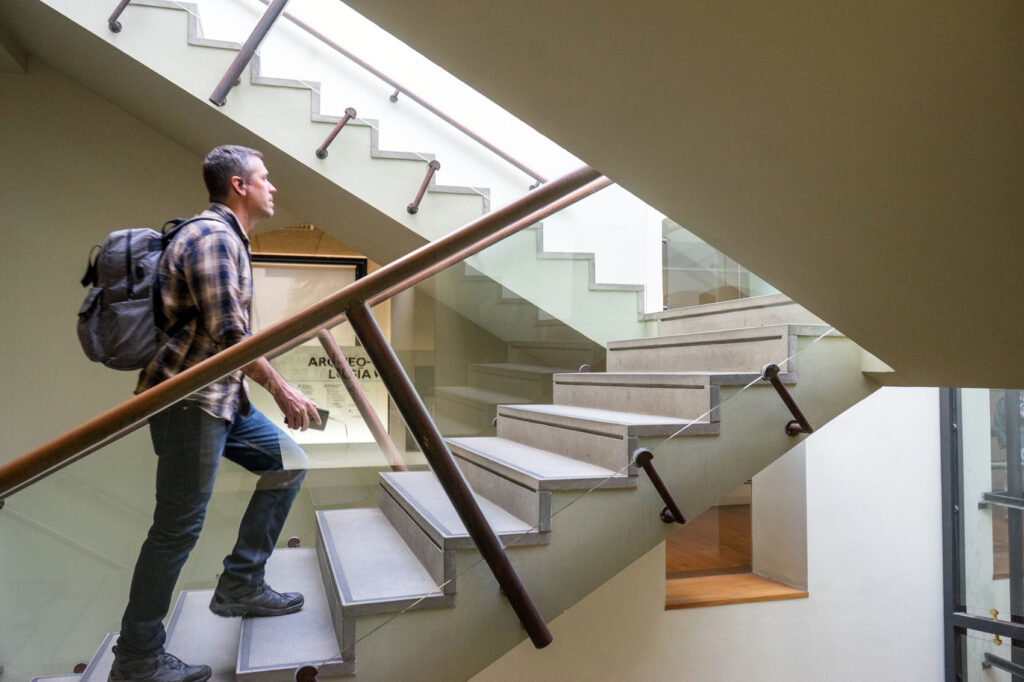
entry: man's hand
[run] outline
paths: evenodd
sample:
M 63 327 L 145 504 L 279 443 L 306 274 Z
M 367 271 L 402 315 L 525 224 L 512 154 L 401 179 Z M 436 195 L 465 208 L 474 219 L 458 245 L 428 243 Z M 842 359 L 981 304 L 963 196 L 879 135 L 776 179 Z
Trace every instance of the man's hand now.
M 309 427 L 311 416 L 317 425 L 321 424 L 320 416 L 316 409 L 316 405 L 300 391 L 294 388 L 282 380 L 279 388 L 271 393 L 284 416 L 286 424 L 289 428 L 304 431 Z
M 316 408 L 315 403 L 298 390 L 288 384 L 266 359 L 261 358 L 242 369 L 247 376 L 267 390 L 271 394 L 284 416 L 286 425 L 291 429 L 305 430 L 309 427 L 311 418 L 317 425 L 321 425 L 321 420 Z

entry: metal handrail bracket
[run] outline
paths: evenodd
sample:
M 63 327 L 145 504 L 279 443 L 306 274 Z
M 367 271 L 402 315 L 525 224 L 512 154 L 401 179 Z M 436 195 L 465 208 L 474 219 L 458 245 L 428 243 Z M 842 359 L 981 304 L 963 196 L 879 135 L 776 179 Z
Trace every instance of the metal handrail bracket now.
M 685 524 L 686 520 L 670 492 L 653 465 L 653 453 L 645 447 L 634 452 L 633 459 L 637 466 L 644 470 L 647 474 L 666 506 L 660 511 L 660 519 L 667 524 L 674 523 Z
M 120 0 L 120 1 L 108 19 L 108 26 L 110 30 L 115 33 L 118 33 L 123 29 L 119 19 L 121 15 L 130 3 L 132 0 Z
M 787 435 L 795 436 L 801 433 L 811 434 L 814 430 L 779 377 L 780 369 L 776 364 L 768 363 L 762 370 L 762 378 L 768 380 L 775 389 L 794 418 L 787 423 L 785 429 Z
M 284 10 L 289 0 L 273 0 L 240 50 L 209 98 L 212 103 L 218 106 L 224 106 L 229 92 L 239 80 L 243 71 L 252 59 L 256 51 L 277 19 Z

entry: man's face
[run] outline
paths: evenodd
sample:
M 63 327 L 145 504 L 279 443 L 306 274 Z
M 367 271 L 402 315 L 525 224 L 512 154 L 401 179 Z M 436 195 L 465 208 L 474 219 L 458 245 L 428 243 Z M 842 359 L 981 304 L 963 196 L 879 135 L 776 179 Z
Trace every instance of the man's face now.
M 253 219 L 267 218 L 274 215 L 274 202 L 273 195 L 277 189 L 269 182 L 267 169 L 262 159 L 255 156 L 252 160 L 250 176 L 244 183 L 246 191 L 245 197 L 249 215 Z

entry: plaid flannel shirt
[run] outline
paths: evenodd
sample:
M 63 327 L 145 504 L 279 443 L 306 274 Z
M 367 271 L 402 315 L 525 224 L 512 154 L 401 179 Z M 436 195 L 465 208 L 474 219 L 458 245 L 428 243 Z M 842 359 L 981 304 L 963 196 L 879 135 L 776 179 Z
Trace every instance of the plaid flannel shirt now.
M 189 368 L 250 335 L 250 308 L 252 297 L 252 282 L 249 241 L 232 211 L 220 204 L 215 203 L 200 215 L 212 218 L 193 222 L 181 229 L 166 249 L 159 270 L 162 303 L 168 329 L 173 329 L 179 320 L 199 312 L 167 341 L 141 373 L 136 393 L 141 392 Z M 230 421 L 239 409 L 244 415 L 249 407 L 243 373 L 239 370 L 197 391 L 189 397 L 210 415 Z M 230 227 L 217 218 L 218 214 L 231 223 Z

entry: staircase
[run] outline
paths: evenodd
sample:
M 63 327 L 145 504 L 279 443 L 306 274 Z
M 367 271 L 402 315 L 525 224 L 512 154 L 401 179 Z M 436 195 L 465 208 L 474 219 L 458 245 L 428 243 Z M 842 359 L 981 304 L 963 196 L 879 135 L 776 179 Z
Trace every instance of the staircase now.
M 688 518 L 693 518 L 731 489 L 786 452 L 796 441 L 783 433 L 789 415 L 771 386 L 757 381 L 763 364 L 790 359 L 782 375 L 813 425 L 818 426 L 877 388 L 861 371 L 861 349 L 781 295 L 674 310 L 659 316 L 660 336 L 612 343 L 608 349 L 608 372 L 555 374 L 552 404 L 500 405 L 496 437 L 449 438 L 449 445 L 492 527 L 505 543 L 518 572 L 546 618 L 550 620 L 661 541 L 671 529 L 657 517 L 663 503 L 630 460 L 636 447 L 654 451 L 655 463 Z M 282 589 L 302 589 L 308 600 L 303 612 L 271 619 L 221 619 L 208 612 L 209 591 L 183 591 L 169 623 L 169 650 L 188 660 L 215 665 L 215 680 L 291 680 L 299 666 L 314 665 L 323 679 L 353 675 L 363 680 L 465 680 L 525 637 L 433 474 L 427 470 L 380 474 L 378 507 L 318 511 L 316 548 L 279 549 L 270 560 L 267 579 Z M 81 680 L 105 680 L 110 661 L 108 639 Z
M 30 35 L 42 34 L 55 17 L 66 22 L 58 39 L 32 46 L 46 53 L 46 59 L 73 74 L 77 79 L 193 151 L 203 154 L 212 146 L 237 135 L 285 156 L 272 158 L 272 176 L 295 178 L 287 199 L 303 206 L 324 206 L 326 215 L 344 215 L 346 220 L 326 219 L 317 226 L 341 241 L 355 247 L 377 262 L 387 262 L 490 211 L 490 190 L 479 187 L 439 185 L 432 177 L 419 211 L 413 216 L 405 209 L 423 180 L 434 154 L 381 149 L 379 121 L 357 117 L 349 122 L 333 143 L 326 159 L 318 159 L 314 152 L 341 117 L 321 111 L 320 82 L 264 76 L 258 53 L 240 84 L 233 89 L 224 107 L 213 109 L 206 100 L 214 84 L 233 59 L 240 44 L 204 37 L 198 5 L 176 0 L 134 0 L 121 19 L 125 29 L 115 34 L 107 28 L 106 14 L 95 5 L 74 0 L 14 0 L 9 3 L 10 24 Z M 640 286 L 596 283 L 592 253 L 543 252 L 543 229 L 537 225 L 477 255 L 469 262 L 477 270 L 598 343 L 649 334 L 648 323 L 641 320 Z M 63 63 L 71 37 L 91 46 L 100 44 L 121 54 L 93 65 Z M 112 66 L 127 57 L 142 68 L 130 86 L 114 77 Z M 152 102 L 159 101 L 166 112 L 153 116 Z M 215 139 L 202 132 L 210 127 L 221 131 Z M 210 125 L 196 121 L 212 116 L 219 120 Z M 237 126 L 236 131 L 225 132 L 225 122 Z M 564 292 L 556 300 L 550 296 L 551 290 Z
M 636 287 L 604 292 L 594 281 L 593 259 L 580 254 L 541 253 L 539 230 L 527 230 L 472 260 L 479 272 L 600 344 L 608 342 L 607 373 L 553 372 L 550 390 L 544 378 L 550 368 L 574 369 L 572 338 L 511 339 L 507 361 L 474 368 L 479 374 L 532 376 L 538 395 L 516 394 L 528 403 L 499 405 L 495 437 L 453 437 L 449 444 L 491 525 L 509 546 L 511 558 L 545 618 L 551 620 L 663 540 L 670 529 L 657 518 L 662 502 L 632 464 L 631 455 L 639 446 L 654 450 L 656 465 L 689 519 L 793 446 L 782 427 L 790 417 L 771 388 L 755 382 L 763 365 L 799 354 L 783 375 L 813 424 L 819 426 L 876 388 L 861 372 L 861 349 L 783 297 L 709 305 L 637 319 Z M 316 548 L 279 549 L 268 564 L 268 580 L 279 588 L 303 590 L 308 600 L 301 613 L 265 620 L 222 619 L 208 612 L 209 590 L 183 591 L 168 625 L 170 652 L 215 666 L 215 680 L 292 680 L 299 666 L 315 665 L 322 679 L 355 675 L 364 680 L 448 680 L 468 678 L 523 639 L 522 631 L 431 472 L 382 473 L 377 507 L 318 511 Z M 489 209 L 486 190 L 432 186 L 421 212 L 410 217 L 401 198 L 424 177 L 424 156 L 380 150 L 375 121 L 356 121 L 322 162 L 312 154 L 338 117 L 321 114 L 317 95 L 307 83 L 262 77 L 258 59 L 220 114 L 296 162 L 300 175 L 376 208 L 394 230 L 354 238 L 343 226 L 325 225 L 338 239 L 386 254 L 394 244 L 433 238 Z M 74 0 L 7 0 L 30 13 L 52 7 L 96 40 L 143 65 L 155 82 L 170 83 L 200 104 L 210 92 L 210 74 L 223 73 L 237 46 L 203 38 L 187 3 L 139 0 L 128 9 L 125 32 L 111 35 L 95 5 Z M 113 636 L 106 637 L 84 674 L 55 679 L 106 680 Z M 109 83 L 96 86 L 133 113 L 146 108 L 130 90 Z M 172 130 L 189 148 L 209 146 L 201 134 Z M 502 324 L 488 317 L 500 303 L 469 314 L 482 327 Z M 297 125 L 295 112 L 311 110 L 311 118 Z M 553 304 L 550 292 L 573 292 Z

